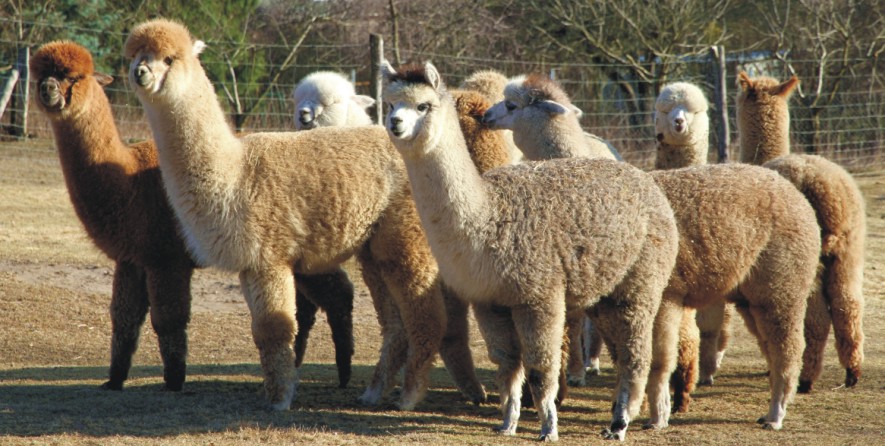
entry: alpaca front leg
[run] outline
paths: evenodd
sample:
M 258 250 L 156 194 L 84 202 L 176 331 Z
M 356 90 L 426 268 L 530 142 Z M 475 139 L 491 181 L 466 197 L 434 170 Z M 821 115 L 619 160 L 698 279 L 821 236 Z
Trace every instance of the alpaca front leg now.
M 345 388 L 350 380 L 352 371 L 352 357 L 354 353 L 353 324 L 352 320 L 354 291 L 353 285 L 345 271 L 339 268 L 333 272 L 314 275 L 304 275 L 296 274 L 296 282 L 299 293 L 296 299 L 296 317 L 298 321 L 298 335 L 296 339 L 296 367 L 300 367 L 306 345 L 309 330 L 315 321 L 316 308 L 321 308 L 325 311 L 335 348 L 335 358 L 340 388 Z M 303 335 L 303 345 L 298 344 Z M 302 307 L 313 312 L 302 311 Z
M 190 319 L 191 301 L 190 284 L 194 268 L 187 263 L 169 264 L 161 268 L 147 268 L 146 280 L 150 305 L 151 324 L 158 337 L 159 347 L 164 367 L 164 383 L 167 390 L 178 391 L 182 389 L 186 374 L 186 362 L 188 345 L 187 328 Z
M 240 276 L 241 286 L 251 312 L 253 340 L 258 348 L 264 376 L 264 388 L 274 410 L 288 410 L 296 394 L 297 380 L 297 370 L 294 366 L 293 344 L 295 335 L 295 288 L 294 277 L 289 266 L 266 266 L 261 269 L 242 270 Z
M 319 308 L 310 301 L 301 290 L 296 290 L 296 319 L 298 329 L 294 344 L 295 362 L 295 367 L 301 367 L 307 346 L 310 332 L 316 321 L 316 314 Z M 299 287 L 301 286 L 299 281 Z
M 528 374 L 528 380 L 541 424 L 540 441 L 558 441 L 558 419 L 555 401 L 559 384 L 558 379 L 562 364 L 561 355 L 566 315 L 564 296 L 555 293 L 552 299 L 542 300 L 534 305 L 520 305 L 512 309 L 513 319 L 522 347 L 523 362 Z
M 477 376 L 469 344 L 468 304 L 457 297 L 451 289 L 443 285 L 443 296 L 445 300 L 447 319 L 446 333 L 443 338 L 440 348 L 440 355 L 446 367 L 462 394 L 474 404 L 478 405 L 487 401 L 487 394 Z
M 515 435 L 520 415 L 522 388 L 524 380 L 524 375 L 520 355 L 520 347 L 510 308 L 483 304 L 474 304 L 473 308 L 477 323 L 485 342 L 490 360 L 497 365 L 496 382 L 499 393 L 501 410 L 503 414 L 503 425 L 493 428 L 497 433 L 510 436 Z
M 669 391 L 669 384 L 670 378 L 676 368 L 678 344 L 685 342 L 690 343 L 696 348 L 687 348 L 693 355 L 689 359 L 696 362 L 697 356 L 697 333 L 694 315 L 694 310 L 685 308 L 682 304 L 682 296 L 674 296 L 666 295 L 662 301 L 654 321 L 651 368 L 648 376 L 647 397 L 649 404 L 650 418 L 643 428 L 661 429 L 668 426 L 671 409 L 671 403 Z M 687 381 L 682 389 L 677 389 L 677 396 L 681 403 L 688 404 L 689 383 L 694 377 L 683 377 Z
M 584 320 L 584 326 L 582 332 L 582 345 L 584 361 L 584 365 L 587 375 L 592 376 L 596 376 L 601 373 L 600 364 L 600 359 L 603 343 L 602 339 L 591 318 L 589 315 Z
M 102 384 L 101 388 L 108 390 L 121 390 L 130 370 L 133 355 L 137 348 L 140 331 L 147 314 L 149 304 L 144 272 L 141 268 L 127 262 L 117 262 L 114 273 L 110 313 L 112 325 L 111 350 L 111 362 L 109 372 L 109 380 Z
M 569 386 L 580 387 L 586 385 L 586 379 L 587 371 L 585 367 L 584 349 L 583 343 L 585 323 L 588 319 L 583 308 L 577 308 L 568 312 L 566 317 L 567 335 L 569 340 L 567 376 L 567 383 Z
M 798 393 L 810 393 L 814 382 L 822 375 L 824 360 L 824 354 L 832 321 L 830 314 L 830 310 L 823 291 L 822 282 L 823 264 L 818 269 L 816 278 L 809 296 L 804 321 L 804 336 L 806 344 L 802 359 L 802 366 L 799 378 Z
M 697 326 L 700 333 L 699 362 L 699 375 L 698 384 L 703 385 L 713 385 L 714 377 L 721 365 L 730 332 L 730 323 L 731 315 L 734 310 L 734 306 L 723 301 L 714 303 L 702 309 L 697 311 L 696 318 Z

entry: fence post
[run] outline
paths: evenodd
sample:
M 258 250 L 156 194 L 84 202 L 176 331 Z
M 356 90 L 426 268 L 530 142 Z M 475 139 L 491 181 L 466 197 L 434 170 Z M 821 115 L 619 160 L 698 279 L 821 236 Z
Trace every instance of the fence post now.
M 21 138 L 27 138 L 28 130 L 29 83 L 29 64 L 30 48 L 26 46 L 19 50 L 18 57 L 15 68 L 19 71 L 18 94 L 15 101 L 19 105 L 20 113 L 10 116 L 14 119 L 18 116 L 18 128 L 12 121 L 12 133 Z
M 16 68 L 12 68 L 8 77 L 0 93 L 0 118 L 2 118 L 13 92 L 17 82 L 19 79 L 19 72 Z
M 384 59 L 383 52 L 383 39 L 381 35 L 372 33 L 370 36 L 371 78 L 370 85 L 370 94 L 375 99 L 375 103 L 372 109 L 374 112 L 374 117 L 376 124 L 382 124 L 383 115 L 382 92 L 383 87 L 380 66 Z
M 727 103 L 726 68 L 724 46 L 710 46 L 710 56 L 712 61 L 713 73 L 713 101 L 714 115 L 712 121 L 716 132 L 718 160 L 719 163 L 724 163 L 728 161 L 728 149 L 730 142 L 730 136 Z

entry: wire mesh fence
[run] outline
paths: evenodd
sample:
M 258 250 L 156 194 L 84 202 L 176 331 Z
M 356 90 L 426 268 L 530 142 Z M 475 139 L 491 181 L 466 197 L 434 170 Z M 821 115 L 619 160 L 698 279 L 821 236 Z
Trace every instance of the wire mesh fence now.
M 799 72 L 804 88 L 791 99 L 792 150 L 824 155 L 855 171 L 882 168 L 885 164 L 882 147 L 885 137 L 885 69 L 870 63 L 856 65 L 871 68 L 864 70 L 848 70 L 826 78 L 830 90 L 815 91 L 814 79 L 802 78 L 818 72 L 820 61 L 779 58 L 771 54 L 728 54 L 725 59 L 727 113 L 730 132 L 730 158 L 735 159 L 738 137 L 734 117 L 735 76 L 740 69 L 752 75 L 766 75 L 783 79 Z M 457 85 L 470 74 L 481 69 L 495 69 L 509 76 L 532 72 L 546 73 L 556 78 L 584 113 L 582 123 L 586 130 L 609 140 L 627 160 L 644 168 L 651 167 L 654 151 L 653 104 L 660 87 L 631 75 L 630 67 L 577 61 L 560 61 L 554 64 L 531 61 L 470 58 L 435 53 L 403 52 L 404 60 L 432 60 L 449 85 Z M 231 117 L 232 125 L 238 118 L 243 131 L 293 131 L 291 91 L 301 77 L 316 70 L 335 70 L 350 76 L 360 93 L 369 94 L 372 66 L 367 35 L 366 45 L 307 45 L 299 47 L 290 69 L 274 65 L 274 60 L 294 48 L 280 45 L 249 44 L 250 51 L 263 51 L 266 56 L 261 62 L 269 73 L 279 73 L 273 81 L 226 78 L 226 73 L 245 68 L 227 66 L 223 57 L 202 58 L 207 70 L 215 83 L 219 101 Z M 112 103 L 119 132 L 125 141 L 150 139 L 150 131 L 140 106 L 128 84 L 126 61 L 120 56 L 109 58 L 115 66 L 105 67 L 116 79 L 106 90 Z M 0 119 L 3 133 L 47 140 L 52 137 L 48 122 L 35 107 L 24 107 L 24 100 L 14 96 Z M 713 58 L 689 57 L 668 62 L 668 81 L 682 80 L 697 83 L 713 98 Z M 17 62 L 8 55 L 25 48 L 34 50 L 44 42 L 1 40 L 0 63 L 0 84 L 9 77 Z M 89 40 L 116 47 L 104 51 L 121 53 L 124 35 L 108 35 L 99 30 L 78 29 L 78 35 L 93 34 Z M 219 55 L 226 54 L 238 43 L 208 40 L 209 49 Z M 237 111 L 237 103 L 254 104 L 247 112 Z M 716 132 L 711 130 L 711 147 L 715 147 Z M 27 119 L 27 129 L 20 128 L 23 114 Z

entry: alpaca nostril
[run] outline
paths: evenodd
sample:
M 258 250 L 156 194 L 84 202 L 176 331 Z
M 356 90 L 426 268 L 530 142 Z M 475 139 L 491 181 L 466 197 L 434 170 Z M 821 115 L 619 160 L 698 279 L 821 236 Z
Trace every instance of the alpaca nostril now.
M 397 126 L 398 126 L 402 123 L 402 119 L 401 118 L 393 117 L 391 119 L 391 123 Z

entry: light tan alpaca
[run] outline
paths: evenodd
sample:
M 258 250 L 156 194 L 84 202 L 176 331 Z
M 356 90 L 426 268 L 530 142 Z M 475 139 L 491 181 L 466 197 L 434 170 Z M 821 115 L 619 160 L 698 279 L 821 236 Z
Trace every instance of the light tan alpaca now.
M 440 291 L 437 267 L 421 229 L 402 162 L 381 126 L 346 129 L 328 128 L 296 133 L 256 133 L 238 139 L 228 128 L 214 91 L 197 57 L 204 44 L 193 40 L 185 26 L 159 18 L 136 26 L 127 40 L 124 54 L 132 59 L 129 76 L 148 118 L 157 143 L 164 184 L 190 250 L 200 262 L 239 272 L 242 288 L 252 315 L 252 331 L 265 375 L 264 388 L 274 409 L 289 409 L 297 387 L 297 371 L 294 367 L 292 345 L 295 334 L 293 272 L 312 273 L 333 269 L 346 259 L 357 254 L 382 325 L 383 342 L 381 356 L 361 402 L 374 405 L 392 387 L 397 371 L 405 367 L 403 390 L 399 404 L 402 409 L 412 409 L 425 393 L 429 367 L 443 340 L 446 324 L 445 304 Z M 452 375 L 473 377 L 472 383 L 458 383 L 463 390 L 472 385 L 471 399 L 481 400 L 485 395 L 472 370 Z M 469 356 L 467 346 L 458 353 Z
M 655 169 L 672 169 L 707 164 L 709 148 L 709 119 L 707 115 L 708 103 L 704 94 L 696 85 L 686 82 L 674 82 L 663 87 L 656 101 L 654 120 L 656 135 L 656 148 Z M 729 322 L 734 311 L 734 305 L 723 302 L 709 305 L 700 312 L 686 306 L 681 326 L 676 370 L 671 378 L 674 395 L 672 412 L 686 412 L 691 399 L 691 394 L 699 380 L 705 384 L 712 384 L 712 377 L 722 360 L 731 332 Z
M 733 301 L 744 307 L 743 315 L 759 341 L 763 353 L 772 369 L 770 410 L 760 421 L 766 428 L 777 429 L 781 427 L 788 403 L 792 397 L 802 350 L 801 320 L 805 310 L 806 297 L 814 277 L 816 253 L 820 246 L 816 237 L 817 227 L 812 210 L 805 199 L 786 181 L 769 171 L 751 166 L 701 165 L 682 169 L 653 171 L 652 176 L 667 197 L 674 213 L 679 231 L 679 255 L 655 321 L 653 358 L 647 386 L 651 416 L 647 427 L 660 428 L 667 427 L 671 408 L 668 381 L 676 365 L 676 333 L 688 308 L 701 308 Z M 557 86 L 546 78 L 536 77 L 531 89 L 536 92 L 536 101 L 555 102 L 556 94 L 541 94 L 556 91 Z M 534 127 L 524 126 L 513 128 L 515 139 L 520 140 L 520 134 L 552 120 L 541 116 Z M 571 149 L 553 147 L 549 153 L 572 153 Z M 609 345 L 613 340 L 603 333 L 603 337 Z
M 583 112 L 572 104 L 568 96 L 556 82 L 538 74 L 533 74 L 528 76 L 518 76 L 510 79 L 504 91 L 504 99 L 496 104 L 486 113 L 484 120 L 493 129 L 514 129 L 518 127 L 525 131 L 514 132 L 514 140 L 517 146 L 529 160 L 537 160 L 578 156 L 582 157 L 620 160 L 620 156 L 614 148 L 600 137 L 584 132 L 580 125 L 579 119 Z
M 638 413 L 649 365 L 652 322 L 675 255 L 677 237 L 670 208 L 648 175 L 629 165 L 605 160 L 568 159 L 497 168 L 481 176 L 470 160 L 452 102 L 433 64 L 403 66 L 398 72 L 387 64 L 382 65 L 388 82 L 383 95 L 392 108 L 387 118 L 388 130 L 406 165 L 420 216 L 444 280 L 472 303 L 492 361 L 498 365 L 497 380 L 505 419 L 498 432 L 514 436 L 519 416 L 522 381 L 527 374 L 541 423 L 541 438 L 550 441 L 558 438 L 555 398 L 566 309 L 595 306 L 603 332 L 608 334 L 618 352 L 618 382 L 614 400 L 612 424 L 606 436 L 623 439 L 628 424 Z
M 461 84 L 459 88 L 465 90 L 475 91 L 483 95 L 492 105 L 504 99 L 504 90 L 508 81 L 507 77 L 495 70 L 480 70 L 467 77 Z M 514 142 L 512 132 L 508 130 L 497 130 L 502 136 L 508 152 L 511 163 L 516 164 L 522 160 L 523 155 Z
M 862 326 L 864 300 L 863 285 L 864 244 L 866 229 L 864 200 L 852 176 L 840 166 L 820 156 L 797 154 L 790 154 L 788 98 L 800 82 L 794 77 L 784 82 L 764 77 L 751 79 L 744 72 L 738 75 L 737 117 L 742 161 L 756 163 L 775 170 L 792 182 L 806 197 L 814 208 L 821 228 L 822 247 L 818 283 L 809 299 L 809 309 L 806 318 L 806 348 L 798 392 L 807 393 L 812 389 L 813 382 L 820 377 L 823 365 L 823 354 L 832 321 L 839 361 L 846 370 L 845 385 L 850 387 L 856 384 L 861 374 L 864 336 Z

